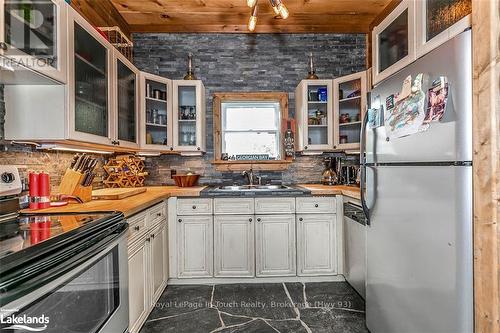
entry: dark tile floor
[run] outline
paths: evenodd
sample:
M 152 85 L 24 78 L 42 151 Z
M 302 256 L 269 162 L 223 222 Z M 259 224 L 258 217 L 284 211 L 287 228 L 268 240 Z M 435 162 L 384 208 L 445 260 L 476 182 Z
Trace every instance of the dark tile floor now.
M 208 333 L 212 332 L 231 333 L 239 332 L 252 333 L 332 333 L 366 333 L 364 300 L 346 282 L 327 282 L 321 283 L 233 284 L 229 285 L 190 285 L 168 286 L 142 328 L 141 333 Z

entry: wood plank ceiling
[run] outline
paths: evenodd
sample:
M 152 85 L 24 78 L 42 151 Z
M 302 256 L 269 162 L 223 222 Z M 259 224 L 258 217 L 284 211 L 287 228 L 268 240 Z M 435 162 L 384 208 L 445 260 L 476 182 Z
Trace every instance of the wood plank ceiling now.
M 247 24 L 251 9 L 246 6 L 246 0 L 110 0 L 118 11 L 128 24 L 131 32 L 215 32 L 234 33 L 247 32 Z M 392 0 L 283 0 L 291 13 L 287 20 L 276 18 L 268 0 L 260 0 L 256 33 L 317 33 L 321 32 L 338 33 L 367 33 L 373 21 Z

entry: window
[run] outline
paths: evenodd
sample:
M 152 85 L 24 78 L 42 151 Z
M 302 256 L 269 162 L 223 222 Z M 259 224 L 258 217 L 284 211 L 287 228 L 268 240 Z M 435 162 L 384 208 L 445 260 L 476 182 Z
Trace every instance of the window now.
M 243 101 L 233 102 L 229 101 L 221 103 L 221 118 L 222 122 L 221 133 L 222 153 L 228 156 L 230 160 L 247 159 L 269 159 L 273 160 L 280 159 L 280 102 L 266 101 L 259 102 L 253 101 Z

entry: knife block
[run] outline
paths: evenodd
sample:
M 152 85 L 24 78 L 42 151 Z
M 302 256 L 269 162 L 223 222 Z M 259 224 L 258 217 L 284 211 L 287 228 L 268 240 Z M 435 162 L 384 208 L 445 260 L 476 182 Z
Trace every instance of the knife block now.
M 59 189 L 59 193 L 64 195 L 71 196 L 76 196 L 80 198 L 83 202 L 87 202 L 92 200 L 92 185 L 88 186 L 82 186 L 81 183 L 85 175 L 72 169 L 67 169 L 61 181 Z

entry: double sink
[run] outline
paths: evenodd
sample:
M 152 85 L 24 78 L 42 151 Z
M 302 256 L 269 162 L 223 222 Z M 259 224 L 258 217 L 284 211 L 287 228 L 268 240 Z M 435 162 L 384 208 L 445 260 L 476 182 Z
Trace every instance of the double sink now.
M 214 190 L 217 191 L 266 191 L 287 190 L 292 190 L 293 188 L 288 186 L 282 185 L 231 185 L 229 186 L 220 186 L 215 188 Z
M 199 194 L 202 196 L 229 196 L 227 197 L 236 196 L 264 196 L 268 195 L 293 196 L 305 195 L 311 192 L 303 188 L 297 186 L 275 185 L 227 185 L 225 186 L 217 186 L 209 187 L 204 190 Z

